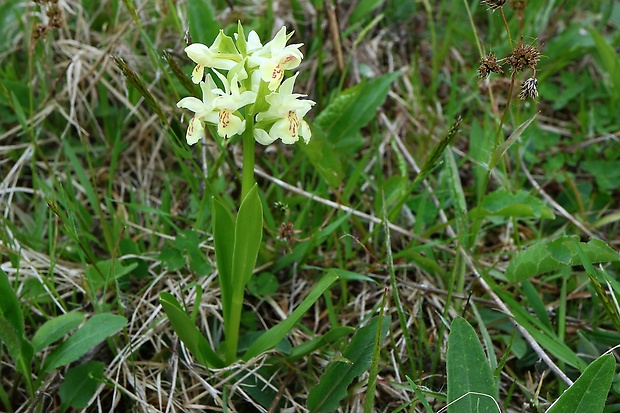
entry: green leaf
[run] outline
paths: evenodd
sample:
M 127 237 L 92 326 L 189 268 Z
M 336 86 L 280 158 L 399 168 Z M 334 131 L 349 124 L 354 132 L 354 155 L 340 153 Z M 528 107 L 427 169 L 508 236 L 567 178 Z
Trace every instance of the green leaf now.
M 316 351 L 322 347 L 328 345 L 332 348 L 336 342 L 342 338 L 355 332 L 355 328 L 346 326 L 341 326 L 330 329 L 326 334 L 299 345 L 293 348 L 287 358 L 288 362 L 292 362 L 306 356 L 311 353 Z
M 175 246 L 177 249 L 191 253 L 199 251 L 200 240 L 197 233 L 190 229 L 186 229 L 179 231 L 175 238 Z
M 230 301 L 232 293 L 232 270 L 235 228 L 233 218 L 224 205 L 218 199 L 212 198 L 213 230 L 213 234 L 216 260 L 219 276 L 222 298 L 223 310 L 226 312 L 230 306 Z
M 92 361 L 85 364 L 76 366 L 68 370 L 64 377 L 64 381 L 59 388 L 59 393 L 61 400 L 61 411 L 64 412 L 70 407 L 77 409 L 82 409 L 88 406 L 88 403 L 96 391 L 99 384 L 102 380 L 104 375 L 104 363 Z
M 315 125 L 321 128 L 329 138 L 331 142 L 337 143 L 346 138 L 353 136 L 362 128 L 375 118 L 377 109 L 384 103 L 393 81 L 400 75 L 396 72 L 383 75 L 359 84 L 340 93 L 316 118 Z
M 36 332 L 32 340 L 32 345 L 37 353 L 66 335 L 71 330 L 77 327 L 84 320 L 84 313 L 78 312 L 70 312 L 49 320 L 42 325 Z
M 164 267 L 170 271 L 174 271 L 178 270 L 182 268 L 186 265 L 186 260 L 183 254 L 179 249 L 172 247 L 168 247 L 163 249 L 162 250 L 158 257 Z
M 262 232 L 263 216 L 262 205 L 258 193 L 257 184 L 255 184 L 242 202 L 237 217 L 235 225 L 235 236 L 232 269 L 233 282 L 237 285 L 241 284 L 243 289 L 251 277 L 253 272 L 262 238 Z
M 218 21 L 215 20 L 214 8 L 211 0 L 193 0 L 188 3 L 188 8 L 189 28 L 194 42 L 210 45 L 214 40 L 218 34 L 220 25 Z
M 575 383 L 565 391 L 547 411 L 546 413 L 579 413 L 583 412 L 594 413 L 602 413 L 604 409 L 606 400 L 615 372 L 615 359 L 613 355 L 608 354 L 600 357 L 589 365 L 583 373 Z
M 114 280 L 128 274 L 135 269 L 138 265 L 136 262 L 132 263 L 125 267 L 119 259 L 109 259 L 107 260 L 100 261 L 93 265 L 89 265 L 86 271 L 86 276 L 88 281 L 92 288 L 96 289 L 104 287 Z
M 46 358 L 42 370 L 43 372 L 47 373 L 57 368 L 76 360 L 85 354 L 93 347 L 118 332 L 127 324 L 127 320 L 121 316 L 108 313 L 97 314 L 90 318 L 79 330 L 53 350 L 51 354 Z
M 344 170 L 338 152 L 333 143 L 328 140 L 327 134 L 323 132 L 321 128 L 317 127 L 311 122 L 312 138 L 308 144 L 298 146 L 304 153 L 321 176 L 331 188 L 335 188 L 339 187 L 344 179 Z
M 549 242 L 539 242 L 519 253 L 513 258 L 507 268 L 505 276 L 508 281 L 516 282 L 541 274 L 559 270 L 564 267 L 578 265 L 582 264 L 577 248 L 577 243 L 584 253 L 590 263 L 612 262 L 616 262 L 620 261 L 620 255 L 601 240 L 593 239 L 586 243 L 578 242 L 579 236 L 565 236 Z
M 415 179 L 414 184 L 415 185 L 429 175 L 435 168 L 441 164 L 441 158 L 445 150 L 453 141 L 459 129 L 462 118 L 459 115 L 454 122 L 451 128 L 443 139 L 438 144 L 434 146 L 430 155 L 426 159 L 423 165 Z
M 495 150 L 490 161 L 489 170 L 492 170 L 504 154 L 518 139 L 523 132 L 533 121 L 537 117 L 538 113 L 535 113 L 531 118 L 527 120 L 518 127 L 503 143 L 500 147 Z
M 299 146 L 328 185 L 332 188 L 338 187 L 345 178 L 343 164 L 346 165 L 345 155 L 357 149 L 356 139 L 361 128 L 367 125 L 375 117 L 377 109 L 383 104 L 390 89 L 390 85 L 397 77 L 399 73 L 389 73 L 343 91 L 320 113 L 312 124 L 312 138 L 309 144 Z M 349 147 L 349 151 L 338 150 L 340 146 Z
M 189 258 L 190 266 L 191 270 L 199 276 L 203 276 L 208 274 L 212 272 L 212 267 L 206 258 L 204 253 L 201 251 L 198 251 L 190 253 Z
M 221 368 L 225 366 L 224 362 L 219 358 L 195 324 L 183 309 L 178 301 L 170 293 L 164 292 L 160 292 L 160 302 L 165 311 L 174 330 L 190 352 L 196 359 L 201 364 L 207 367 Z
M 18 298 L 10 284 L 8 277 L 4 271 L 0 269 L 0 297 L 3 297 L 0 300 L 0 318 L 4 318 L 14 330 L 16 335 L 21 338 L 24 334 L 24 322 L 21 307 Z
M 273 294 L 277 291 L 279 287 L 279 283 L 276 277 L 273 273 L 265 272 L 251 278 L 247 285 L 248 291 L 255 296 L 260 297 L 269 296 Z
M 308 295 L 296 309 L 287 318 L 268 330 L 257 339 L 249 348 L 242 358 L 246 361 L 255 356 L 274 347 L 285 337 L 325 291 L 339 278 L 334 272 L 330 271 L 324 276 L 319 281 Z
M 448 389 L 448 403 L 452 403 L 448 408 L 449 413 L 465 412 L 490 413 L 498 413 L 497 405 L 489 398 L 475 394 L 465 395 L 471 392 L 486 394 L 497 401 L 497 391 L 495 387 L 493 375 L 481 344 L 474 330 L 464 318 L 457 317 L 452 324 L 448 340 L 448 346 L 446 358 Z
M 308 397 L 307 406 L 311 413 L 330 412 L 338 409 L 340 401 L 347 396 L 347 389 L 351 382 L 370 367 L 378 328 L 379 318 L 373 318 L 368 325 L 358 331 L 342 354 L 342 361 L 331 362 L 325 373 L 321 378 L 319 384 L 311 389 Z M 389 324 L 389 318 L 384 318 L 381 328 L 381 338 L 386 336 Z
M 17 370 L 29 376 L 30 372 L 30 365 L 34 352 L 32 346 L 24 336 L 24 322 L 21 307 L 17 296 L 11 286 L 8 277 L 4 271 L 0 269 L 0 343 L 4 343 L 7 348 L 8 352 L 15 363 Z M 28 380 L 29 385 L 31 380 Z
M 524 191 L 519 191 L 515 193 L 504 190 L 498 190 L 486 196 L 481 206 L 471 210 L 471 215 L 475 217 L 499 216 L 510 217 L 553 219 L 555 218 L 552 211 L 546 206 L 544 202 Z

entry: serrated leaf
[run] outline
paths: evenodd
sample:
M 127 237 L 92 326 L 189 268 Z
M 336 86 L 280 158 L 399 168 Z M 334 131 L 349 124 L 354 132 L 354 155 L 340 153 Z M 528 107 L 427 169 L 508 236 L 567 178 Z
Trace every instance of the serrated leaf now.
M 595 239 L 590 240 L 588 243 L 578 242 L 579 237 L 575 236 L 565 236 L 553 241 L 547 242 L 539 242 L 519 253 L 513 258 L 507 268 L 505 276 L 509 281 L 516 282 L 538 275 L 549 272 L 559 270 L 564 267 L 578 265 L 582 264 L 576 244 L 580 247 L 590 263 L 615 262 L 620 261 L 620 255 L 601 240 Z
M 78 312 L 70 312 L 49 320 L 44 323 L 36 332 L 32 340 L 32 345 L 37 353 L 66 335 L 71 330 L 80 325 L 84 318 L 84 313 Z
M 548 409 L 546 413 L 579 413 L 583 412 L 594 413 L 601 413 L 604 411 L 605 403 L 615 372 L 615 358 L 609 354 L 600 357 L 589 365 L 579 378 L 568 388 L 552 406 Z
M 448 346 L 446 358 L 448 387 L 448 403 L 454 403 L 448 406 L 448 413 L 470 412 L 485 413 L 498 413 L 496 404 L 489 398 L 475 394 L 471 394 L 463 397 L 466 393 L 474 392 L 488 395 L 497 400 L 497 393 L 494 382 L 493 374 L 481 344 L 474 330 L 464 318 L 457 317 L 452 324 L 448 340 Z
M 347 389 L 353 380 L 358 377 L 370 367 L 378 328 L 379 318 L 373 318 L 368 325 L 360 329 L 355 335 L 346 349 L 342 354 L 342 360 L 330 363 L 325 373 L 321 378 L 319 384 L 311 389 L 308 398 L 307 406 L 311 413 L 331 412 L 338 409 L 340 401 L 347 396 Z M 380 333 L 382 338 L 386 336 L 389 323 L 389 318 L 384 318 Z
M 43 366 L 42 371 L 47 373 L 57 368 L 65 365 L 76 360 L 85 354 L 93 347 L 121 330 L 127 324 L 127 320 L 121 316 L 108 313 L 97 314 L 90 318 L 79 330 L 53 350 L 51 354 L 46 358 Z

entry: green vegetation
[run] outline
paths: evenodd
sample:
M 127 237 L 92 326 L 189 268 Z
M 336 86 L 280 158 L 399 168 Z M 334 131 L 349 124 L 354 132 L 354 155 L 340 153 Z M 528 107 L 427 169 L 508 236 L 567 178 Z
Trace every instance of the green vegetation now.
M 493 412 L 619 412 L 620 396 L 614 353 L 620 342 L 620 208 L 620 56 L 620 3 L 613 1 L 499 1 L 293 0 L 276 2 L 247 0 L 27 2 L 8 0 L 0 4 L 0 374 L 0 412 L 130 411 Z M 309 143 L 255 145 L 250 133 L 222 139 L 211 124 L 196 146 L 187 145 L 186 132 L 192 113 L 176 106 L 183 97 L 203 95 L 190 76 L 195 65 L 184 51 L 188 42 L 211 45 L 221 29 L 232 37 L 239 24 L 269 40 L 284 26 L 294 33 L 287 43 L 302 43 L 303 63 L 284 75 L 296 77 L 295 90 L 317 103 L 305 117 L 313 134 Z M 254 178 L 247 161 L 254 154 Z

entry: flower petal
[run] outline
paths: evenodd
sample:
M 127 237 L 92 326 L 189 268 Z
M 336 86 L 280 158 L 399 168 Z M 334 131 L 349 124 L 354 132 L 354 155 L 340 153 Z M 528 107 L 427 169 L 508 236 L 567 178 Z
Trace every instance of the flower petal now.
M 189 145 L 193 145 L 199 141 L 204 135 L 204 125 L 202 121 L 197 117 L 193 117 L 190 122 L 187 131 L 186 136 L 186 140 Z

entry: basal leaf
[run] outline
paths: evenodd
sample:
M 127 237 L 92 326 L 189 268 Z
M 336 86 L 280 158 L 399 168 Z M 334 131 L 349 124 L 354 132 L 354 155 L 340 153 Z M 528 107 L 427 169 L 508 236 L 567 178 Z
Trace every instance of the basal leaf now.
M 240 206 L 235 225 L 235 234 L 232 270 L 233 283 L 242 285 L 241 289 L 246 285 L 252 275 L 256 261 L 262 237 L 262 230 L 263 218 L 262 205 L 258 194 L 257 183 L 251 190 L 250 190 Z
M 595 239 L 590 240 L 588 243 L 578 242 L 579 238 L 576 236 L 567 236 L 548 242 L 538 242 L 525 250 L 515 255 L 508 266 L 506 272 L 506 277 L 509 281 L 516 282 L 541 274 L 558 270 L 564 267 L 583 264 L 577 250 L 577 243 L 584 253 L 590 263 L 612 262 L 616 262 L 620 261 L 620 255 L 601 240 Z
M 580 413 L 584 412 L 593 413 L 602 413 L 604 409 L 606 400 L 615 372 L 615 359 L 613 355 L 608 354 L 600 357 L 589 365 L 583 373 L 560 397 L 545 413 Z
M 92 361 L 91 362 L 73 367 L 67 371 L 64 377 L 64 381 L 59 388 L 59 393 L 61 400 L 61 411 L 65 411 L 70 407 L 77 409 L 82 409 L 88 406 L 88 403 L 96 391 L 103 377 L 104 369 L 104 363 Z
M 32 340 L 32 344 L 36 352 L 43 350 L 46 347 L 65 336 L 69 331 L 80 325 L 84 318 L 84 313 L 78 312 L 70 312 L 49 320 L 42 325 L 36 332 Z
M 174 330 L 190 352 L 196 359 L 201 364 L 208 367 L 222 368 L 225 364 L 213 350 L 205 338 L 186 312 L 182 308 L 179 302 L 170 293 L 164 292 L 160 292 L 160 302 Z
M 497 400 L 497 393 L 492 372 L 484 351 L 475 331 L 464 318 L 458 317 L 453 321 L 448 339 L 448 346 L 446 358 L 448 387 L 448 402 L 452 404 L 448 408 L 449 413 L 469 412 L 486 413 L 498 413 L 496 405 L 490 398 L 475 394 L 465 395 L 470 392 L 485 394 Z
M 42 370 L 44 372 L 49 372 L 57 368 L 76 360 L 85 354 L 93 347 L 109 337 L 117 333 L 127 324 L 127 320 L 121 316 L 108 313 L 101 313 L 93 316 L 75 333 L 64 342 L 54 349 L 50 355 L 45 360 Z

